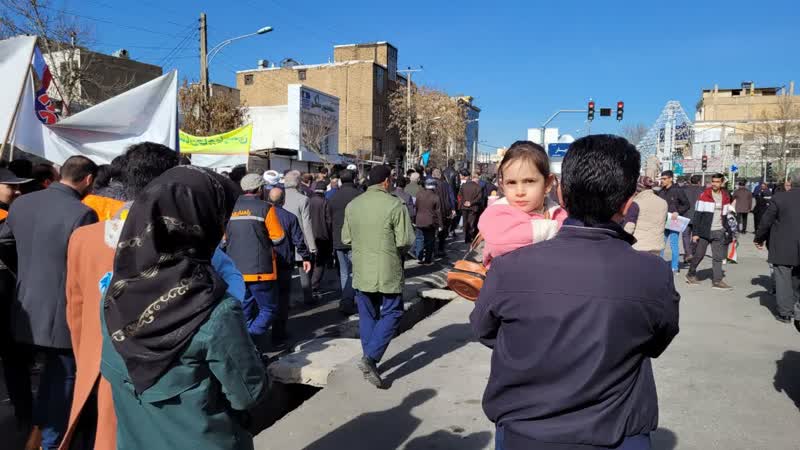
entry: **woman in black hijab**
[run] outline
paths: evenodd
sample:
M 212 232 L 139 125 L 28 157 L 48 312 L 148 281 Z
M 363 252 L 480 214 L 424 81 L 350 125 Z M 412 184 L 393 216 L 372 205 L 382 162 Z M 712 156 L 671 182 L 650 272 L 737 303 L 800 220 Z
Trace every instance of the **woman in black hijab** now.
M 243 422 L 244 412 L 255 405 L 266 385 L 264 368 L 246 329 L 240 303 L 225 293 L 227 286 L 211 267 L 211 258 L 222 236 L 237 195 L 232 186 L 213 173 L 192 166 L 182 166 L 171 169 L 155 180 L 136 198 L 125 222 L 115 256 L 113 276 L 108 284 L 103 310 L 104 336 L 101 372 L 111 384 L 118 424 L 117 448 L 169 449 L 190 447 L 197 449 L 253 449 L 252 438 Z

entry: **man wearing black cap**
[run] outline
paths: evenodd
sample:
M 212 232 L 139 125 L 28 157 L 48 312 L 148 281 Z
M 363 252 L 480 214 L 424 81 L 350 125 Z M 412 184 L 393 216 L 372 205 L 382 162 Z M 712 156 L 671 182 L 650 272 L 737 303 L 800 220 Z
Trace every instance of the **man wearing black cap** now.
M 367 192 L 353 199 L 346 208 L 342 234 L 342 243 L 352 245 L 353 283 L 359 315 L 360 334 L 364 355 L 358 364 L 367 380 L 380 389 L 384 386 L 376 365 L 380 361 L 396 331 L 403 313 L 402 289 L 404 277 L 402 257 L 414 243 L 415 235 L 408 210 L 400 199 L 389 193 L 391 184 L 390 167 L 381 165 L 374 167 L 369 174 Z
M 32 406 L 29 393 L 31 389 L 29 376 L 27 368 L 30 363 L 30 358 L 27 354 L 27 349 L 13 344 L 11 332 L 10 309 L 15 289 L 16 280 L 15 267 L 15 255 L 0 255 L 0 358 L 3 362 L 4 376 L 9 397 L 14 410 L 17 423 L 23 427 L 30 424 Z M 0 229 L 7 218 L 9 207 L 14 200 L 21 195 L 20 189 L 22 185 L 31 181 L 31 179 L 17 177 L 10 169 L 0 168 Z

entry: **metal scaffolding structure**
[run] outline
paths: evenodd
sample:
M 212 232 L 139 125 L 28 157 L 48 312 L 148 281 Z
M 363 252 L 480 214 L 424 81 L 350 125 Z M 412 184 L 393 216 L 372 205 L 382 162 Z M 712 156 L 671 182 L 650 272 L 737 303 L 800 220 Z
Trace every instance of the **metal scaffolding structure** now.
M 670 100 L 666 105 L 653 125 L 638 144 L 637 148 L 642 155 L 643 161 L 651 156 L 656 156 L 661 164 L 661 170 L 672 169 L 674 159 L 682 159 L 683 155 L 676 153 L 678 149 L 676 143 L 683 142 L 690 146 L 693 139 L 694 127 L 692 122 L 678 101 Z

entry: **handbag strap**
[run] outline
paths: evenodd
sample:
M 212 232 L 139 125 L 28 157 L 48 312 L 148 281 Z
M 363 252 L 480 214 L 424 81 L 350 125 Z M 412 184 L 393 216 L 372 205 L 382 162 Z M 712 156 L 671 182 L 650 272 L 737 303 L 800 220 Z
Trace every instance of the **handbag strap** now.
M 483 238 L 481 234 L 482 233 L 478 233 L 470 245 L 470 246 L 462 259 L 464 260 L 468 260 L 470 255 L 476 251 L 478 246 L 482 243 L 484 239 Z

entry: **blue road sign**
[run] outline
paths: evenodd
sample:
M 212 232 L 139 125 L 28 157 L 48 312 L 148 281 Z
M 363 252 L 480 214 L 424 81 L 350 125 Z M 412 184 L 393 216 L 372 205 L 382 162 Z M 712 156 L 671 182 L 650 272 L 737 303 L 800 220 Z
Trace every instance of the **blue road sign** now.
M 738 171 L 738 166 L 734 165 L 732 165 L 730 169 L 731 172 L 733 173 L 737 173 Z
M 570 144 L 566 143 L 552 143 L 548 145 L 548 155 L 551 157 L 564 157 L 566 154 Z
M 676 162 L 673 167 L 673 171 L 674 175 L 679 176 L 685 175 L 684 174 L 684 168 L 682 164 Z

